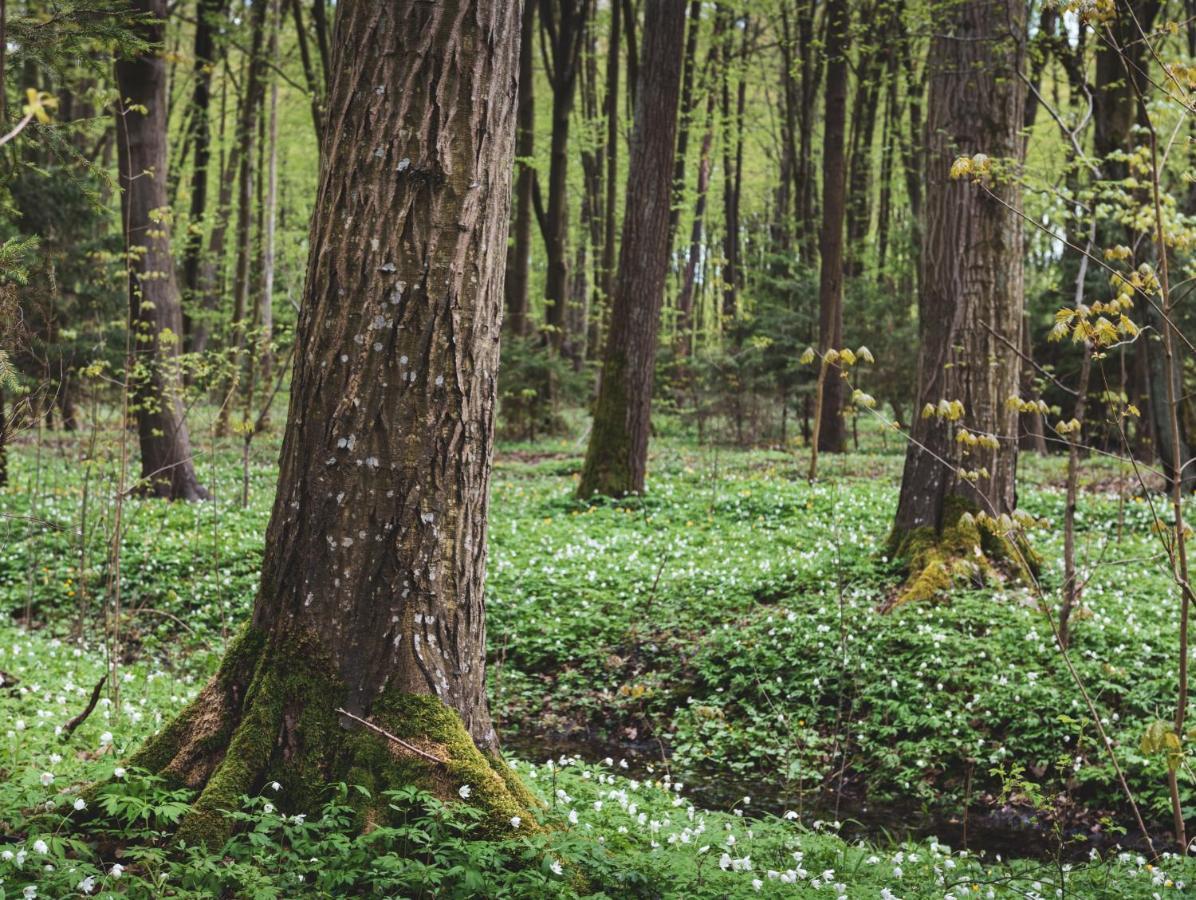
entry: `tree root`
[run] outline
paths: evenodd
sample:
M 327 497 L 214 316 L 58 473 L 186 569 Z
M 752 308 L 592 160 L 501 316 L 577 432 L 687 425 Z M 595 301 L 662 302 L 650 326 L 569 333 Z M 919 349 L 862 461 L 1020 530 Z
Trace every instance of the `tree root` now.
M 520 817 L 522 831 L 536 830 L 531 810 L 541 805 L 501 757 L 479 751 L 458 714 L 433 697 L 383 690 L 364 719 L 338 714 L 347 692 L 322 657 L 314 639 L 267 642 L 263 633 L 248 630 L 230 648 L 219 671 L 187 708 L 129 759 L 128 764 L 163 776 L 168 783 L 198 790 L 195 801 L 174 832 L 178 843 L 217 848 L 231 835 L 234 823 L 226 812 L 241 807 L 241 799 L 276 781 L 280 787 L 270 798 L 283 813 L 317 812 L 329 785 L 343 782 L 363 786 L 369 794 L 354 796 L 362 829 L 387 822 L 391 813 L 383 792 L 414 785 L 447 802 L 467 802 L 486 811 L 480 829 L 488 836 L 510 835 L 512 817 Z

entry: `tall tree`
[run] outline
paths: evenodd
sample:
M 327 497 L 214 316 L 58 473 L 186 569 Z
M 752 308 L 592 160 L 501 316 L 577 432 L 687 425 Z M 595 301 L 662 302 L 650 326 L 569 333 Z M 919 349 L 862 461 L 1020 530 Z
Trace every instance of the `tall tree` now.
M 184 326 L 188 348 L 193 349 L 195 329 L 187 310 L 200 300 L 200 275 L 204 232 L 203 225 L 207 209 L 209 170 L 211 159 L 211 134 L 210 117 L 212 77 L 218 51 L 216 37 L 219 31 L 219 21 L 227 5 L 227 0 L 197 0 L 197 15 L 193 46 L 194 62 L 191 116 L 189 120 L 190 141 L 193 146 L 189 218 L 182 265 L 183 294 L 186 305 L 184 309 Z
M 535 15 L 536 0 L 527 0 L 523 9 L 520 40 L 518 116 L 516 150 L 516 180 L 514 194 L 515 215 L 512 225 L 512 238 L 508 250 L 505 289 L 506 323 L 510 332 L 517 336 L 527 335 L 529 328 L 529 270 L 531 251 L 533 206 L 532 192 L 535 173 L 532 163 L 535 147 L 534 60 Z
M 827 10 L 825 119 L 823 133 L 823 206 L 820 236 L 819 355 L 823 361 L 819 369 L 816 407 L 819 417 L 814 430 L 815 452 L 842 452 L 845 447 L 845 431 L 843 417 L 843 385 L 839 365 L 826 363 L 828 349 L 842 349 L 843 330 L 844 227 L 846 210 L 846 172 L 845 149 L 848 69 L 847 62 L 849 12 L 846 0 L 829 0 Z
M 217 675 L 181 715 L 136 753 L 133 762 L 201 791 L 178 836 L 218 846 L 230 823 L 220 811 L 275 778 L 283 808 L 310 808 L 327 782 L 350 778 L 373 787 L 365 818 L 387 817 L 381 790 L 415 782 L 446 796 L 469 784 L 473 801 L 504 823 L 530 799 L 498 757 L 484 686 L 486 526 L 516 105 L 520 4 L 499 0 L 392 1 L 340 0 L 319 189 L 311 228 L 308 272 L 298 325 L 297 352 L 277 490 L 251 625 L 228 652 Z
M 196 477 L 180 394 L 181 384 L 176 359 L 182 334 L 182 314 L 168 227 L 162 212 L 167 209 L 167 64 L 158 46 L 164 37 L 167 9 L 166 0 L 136 0 L 132 7 L 144 16 L 135 25 L 149 48 L 135 57 L 118 59 L 115 75 L 120 96 L 116 119 L 122 222 L 127 252 L 132 398 L 136 409 L 141 457 L 141 476 L 149 492 L 162 498 L 194 500 L 208 496 Z
M 619 263 L 598 398 L 578 494 L 585 499 L 595 494 L 620 496 L 644 490 L 650 423 L 650 410 L 661 306 L 668 263 L 668 229 L 686 7 L 685 0 L 649 0 L 645 8 L 643 63 L 638 85 Z
M 545 321 L 549 328 L 549 342 L 559 350 L 566 341 L 566 306 L 569 295 L 569 254 L 568 175 L 570 126 L 580 72 L 582 50 L 588 21 L 591 14 L 592 0 L 540 0 L 541 45 L 545 51 L 545 66 L 552 91 L 552 119 L 547 207 L 543 223 L 548 265 L 545 295 L 546 305 Z
M 955 524 L 962 510 L 976 509 L 995 515 L 1012 512 L 1016 502 L 1017 414 L 1005 401 L 1018 392 L 1024 291 L 1021 193 L 1016 171 L 988 174 L 983 159 L 975 166 L 975 179 L 950 177 L 955 159 L 981 153 L 1015 170 L 1022 158 L 1025 88 L 1020 76 L 1024 57 L 1026 4 L 1018 0 L 978 0 L 944 5 L 941 26 L 930 47 L 925 216 L 919 301 L 920 333 L 918 409 L 939 409 L 941 404 L 963 404 L 950 414 L 919 414 L 914 420 L 906 457 L 893 535 L 896 544 L 910 549 L 915 535 L 938 534 Z M 956 438 L 960 428 L 989 440 L 970 449 Z

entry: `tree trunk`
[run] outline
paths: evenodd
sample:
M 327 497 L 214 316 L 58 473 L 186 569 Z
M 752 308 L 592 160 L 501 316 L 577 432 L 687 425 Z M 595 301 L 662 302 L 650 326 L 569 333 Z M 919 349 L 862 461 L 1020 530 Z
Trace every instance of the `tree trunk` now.
M 685 190 L 689 135 L 692 126 L 693 106 L 693 91 L 697 46 L 700 28 L 701 0 L 691 0 L 689 11 L 683 66 L 683 75 L 680 104 L 680 116 L 673 176 L 673 193 L 669 221 L 669 245 L 671 253 L 680 217 L 681 205 Z
M 583 38 L 590 13 L 590 0 L 540 0 L 541 25 L 544 39 L 549 47 L 549 80 L 552 87 L 552 125 L 550 141 L 550 162 L 545 241 L 548 263 L 545 298 L 549 343 L 559 351 L 567 343 L 566 310 L 569 294 L 569 278 L 568 155 L 570 126 L 580 68 Z
M 217 847 L 232 825 L 221 811 L 276 778 L 281 809 L 310 810 L 321 802 L 327 783 L 350 779 L 369 788 L 373 799 L 361 799 L 363 820 L 388 821 L 384 790 L 415 783 L 451 801 L 466 784 L 493 831 L 510 833 L 509 819 L 532 801 L 496 754 L 496 739 L 484 691 L 486 526 L 516 105 L 520 6 L 501 0 L 394 1 L 340 0 L 321 168 L 280 474 L 251 625 L 229 650 L 217 675 L 186 710 L 131 760 L 202 792 L 180 826 L 178 838 Z M 363 725 L 364 720 L 402 743 Z
M 617 204 L 619 92 L 621 22 L 621 4 L 615 0 L 611 5 L 611 20 L 608 47 L 605 94 L 604 101 L 606 117 L 606 151 L 605 155 L 607 168 L 605 184 L 603 253 L 601 262 L 600 287 L 605 311 L 609 307 L 613 291 L 613 281 L 615 272 L 617 220 Z
M 116 78 L 121 100 L 116 119 L 122 216 L 128 260 L 129 317 L 131 356 L 129 363 L 133 405 L 136 409 L 141 455 L 141 475 L 148 493 L 161 498 L 195 500 L 208 496 L 196 478 L 181 397 L 181 380 L 176 362 L 182 331 L 182 315 L 168 228 L 159 211 L 167 207 L 167 151 L 166 64 L 159 52 L 153 51 L 116 62 Z M 165 30 L 166 0 L 138 0 L 133 9 L 147 16 L 138 27 L 141 36 L 150 43 L 159 43 Z
M 619 264 L 598 399 L 578 493 L 584 499 L 596 494 L 618 496 L 644 491 L 658 329 L 668 261 L 668 222 L 686 6 L 684 0 L 652 0 L 645 10 L 643 71 L 638 88 Z
M 940 534 L 955 510 L 976 509 L 995 516 L 1014 510 L 1018 412 L 1005 403 L 1019 389 L 1024 290 L 1021 190 L 1015 179 L 984 177 L 983 187 L 967 178 L 951 179 L 949 173 L 955 158 L 980 153 L 1018 165 L 1021 161 L 1025 90 L 1019 76 L 1024 56 L 1026 7 L 1020 0 L 987 0 L 953 6 L 931 46 L 925 222 L 919 302 L 919 392 L 895 521 L 894 539 L 904 541 L 923 528 Z M 999 448 L 978 446 L 965 453 L 955 438 L 959 427 L 997 439 Z M 963 416 L 959 420 L 917 412 L 942 401 L 963 403 Z M 982 473 L 973 478 L 963 477 L 963 470 Z
M 200 282 L 201 260 L 203 242 L 203 224 L 207 207 L 208 172 L 211 156 L 210 123 L 211 85 L 216 53 L 215 37 L 218 18 L 224 14 L 227 0 L 198 0 L 194 41 L 194 79 L 190 125 L 190 138 L 194 148 L 189 217 L 182 266 L 183 271 L 184 327 L 187 350 L 194 349 L 195 326 L 186 307 L 201 301 Z
M 532 190 L 535 171 L 532 166 L 535 138 L 534 70 L 535 1 L 527 0 L 523 9 L 520 44 L 518 118 L 516 156 L 517 175 L 514 196 L 515 214 L 513 224 L 513 239 L 508 250 L 505 289 L 506 320 L 509 332 L 516 336 L 523 336 L 529 333 L 529 271 L 532 237 Z
M 830 0 L 827 9 L 828 18 L 824 136 L 823 143 L 823 211 L 820 238 L 819 339 L 819 356 L 824 357 L 829 349 L 842 349 L 843 326 L 844 229 L 846 200 L 845 143 L 848 70 L 846 54 L 849 13 L 846 0 Z M 819 379 L 818 423 L 816 427 L 817 452 L 842 452 L 845 448 L 845 432 L 843 416 L 843 381 L 838 365 L 821 365 Z

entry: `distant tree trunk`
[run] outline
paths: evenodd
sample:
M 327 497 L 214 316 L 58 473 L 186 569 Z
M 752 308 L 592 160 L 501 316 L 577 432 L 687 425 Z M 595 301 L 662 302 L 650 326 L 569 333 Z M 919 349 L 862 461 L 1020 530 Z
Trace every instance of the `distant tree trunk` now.
M 644 490 L 658 329 L 668 260 L 668 225 L 686 7 L 685 0 L 652 0 L 645 9 L 643 74 L 638 89 L 618 272 L 598 399 L 578 493 L 583 499 L 596 494 L 619 496 Z
M 606 120 L 605 156 L 607 168 L 605 186 L 605 203 L 603 250 L 600 277 L 600 286 L 605 310 L 611 303 L 616 258 L 618 161 L 619 133 L 618 129 L 621 21 L 621 4 L 616 0 L 611 3 L 611 20 L 608 47 L 605 96 L 604 101 Z
M 532 242 L 532 190 L 535 171 L 530 161 L 534 154 L 535 129 L 534 77 L 535 0 L 526 0 L 522 15 L 519 68 L 519 96 L 516 156 L 518 160 L 516 167 L 517 174 L 514 195 L 515 214 L 513 224 L 513 238 L 508 251 L 505 290 L 506 322 L 510 333 L 519 337 L 529 333 L 529 271 Z
M 265 138 L 266 172 L 265 195 L 262 212 L 263 221 L 262 236 L 261 288 L 258 306 L 258 322 L 260 333 L 260 352 L 259 365 L 264 379 L 269 379 L 274 367 L 272 346 L 273 336 L 273 303 L 276 268 L 275 249 L 277 225 L 278 190 L 277 153 L 278 131 L 278 81 L 272 76 L 269 93 L 268 114 Z M 271 0 L 274 7 L 269 50 L 270 58 L 277 58 L 279 46 L 280 13 L 279 0 Z M 263 411 L 263 424 L 268 423 L 269 409 Z
M 0 489 L 8 484 L 8 453 L 9 421 L 5 406 L 5 396 L 3 384 L 0 382 Z
M 253 0 L 251 15 L 251 40 L 245 87 L 238 118 L 237 139 L 240 154 L 238 179 L 237 219 L 235 236 L 236 250 L 233 284 L 233 311 L 231 323 L 231 344 L 235 351 L 232 362 L 239 369 L 242 362 L 241 355 L 245 348 L 251 272 L 255 145 L 264 96 L 264 41 L 268 0 Z M 218 431 L 226 434 L 228 418 L 239 379 L 235 373 L 228 382 L 227 392 L 220 409 Z
M 211 158 L 210 123 L 211 85 L 217 50 L 215 40 L 218 20 L 224 13 L 228 0 L 198 0 L 194 44 L 194 65 L 190 140 L 194 148 L 189 217 L 182 264 L 183 282 L 185 347 L 189 350 L 195 349 L 195 326 L 187 312 L 189 305 L 201 302 L 200 276 L 204 231 L 203 227 L 207 206 L 208 171 Z
M 680 105 L 680 117 L 673 177 L 673 192 L 669 222 L 669 245 L 671 253 L 680 217 L 681 205 L 685 192 L 689 136 L 692 124 L 693 106 L 693 91 L 697 46 L 700 27 L 702 0 L 691 0 L 689 11 L 683 67 L 683 74 Z
M 812 263 L 815 257 L 816 180 L 814 172 L 814 127 L 816 119 L 816 103 L 823 72 L 823 55 L 819 50 L 814 31 L 815 0 L 799 0 L 796 21 L 801 70 L 799 121 L 799 148 L 796 176 L 798 180 L 797 212 L 798 216 L 798 240 L 803 262 Z
M 865 10 L 861 10 L 859 44 L 856 72 L 856 86 L 852 105 L 850 147 L 847 163 L 846 223 L 847 239 L 845 258 L 845 274 L 852 278 L 862 274 L 871 216 L 873 149 L 881 78 L 882 42 L 888 36 L 886 27 L 894 6 L 886 4 L 887 15 L 874 4 Z
M 740 223 L 740 197 L 742 176 L 743 124 L 746 95 L 746 83 L 744 71 L 739 67 L 734 108 L 731 101 L 730 74 L 732 67 L 728 64 L 733 55 L 728 51 L 722 70 L 722 81 L 721 85 L 724 122 L 723 147 L 724 246 L 723 295 L 722 313 L 725 319 L 732 319 L 738 314 L 739 292 L 742 286 Z M 730 22 L 734 21 L 731 11 L 722 6 L 721 13 Z M 725 40 L 730 41 L 736 31 L 732 28 L 726 31 Z M 744 52 L 747 47 L 747 28 L 745 24 L 744 33 Z M 746 63 L 740 58 L 740 67 Z
M 689 246 L 678 295 L 678 331 L 676 343 L 678 355 L 684 357 L 692 351 L 694 292 L 698 266 L 702 256 L 703 238 L 711 170 L 717 95 L 714 86 L 719 76 L 718 69 L 725 18 L 717 17 L 714 23 L 710 53 L 707 61 L 705 77 L 706 95 L 705 124 L 699 155 L 695 206 Z
M 196 479 L 188 431 L 181 401 L 181 381 L 176 362 L 182 331 L 182 316 L 167 223 L 161 220 L 159 211 L 167 207 L 167 151 L 166 64 L 160 53 L 153 51 L 116 62 L 116 78 L 121 100 L 116 120 L 122 217 L 129 271 L 128 288 L 132 353 L 132 401 L 136 408 L 141 456 L 141 476 L 149 493 L 167 499 L 198 500 L 208 496 Z M 137 0 L 133 8 L 147 17 L 138 24 L 138 34 L 151 44 L 160 42 L 165 31 L 166 0 Z
M 304 75 L 311 98 L 310 100 L 313 123 L 318 144 L 322 133 L 322 103 L 324 83 L 315 69 L 308 43 L 308 36 L 303 20 L 300 0 L 290 0 L 292 12 Z M 318 6 L 323 0 L 316 0 Z
M 819 353 L 823 357 L 829 349 L 843 349 L 843 328 L 844 229 L 846 197 L 845 146 L 848 69 L 846 56 L 849 13 L 846 0 L 828 0 L 827 15 L 825 120 L 823 134 L 823 210 L 820 236 Z M 845 429 L 843 417 L 843 383 L 838 365 L 821 365 L 820 370 L 820 416 L 816 431 L 819 452 L 843 452 L 845 448 Z
M 552 126 L 550 140 L 550 162 L 545 241 L 548 264 L 545 298 L 546 302 L 546 321 L 550 344 L 559 351 L 567 343 L 566 324 L 566 307 L 569 296 L 569 235 L 568 194 L 569 133 L 580 69 L 583 40 L 591 10 L 591 0 L 540 0 L 541 39 L 547 48 L 548 76 L 552 91 Z
M 493 827 L 509 830 L 511 815 L 527 815 L 531 797 L 496 756 L 497 744 L 484 688 L 486 523 L 494 427 L 503 269 L 513 155 L 520 6 L 501 0 L 388 1 L 340 0 L 320 178 L 280 472 L 251 626 L 230 648 L 218 674 L 174 721 L 147 742 L 131 761 L 200 792 L 178 830 L 178 839 L 217 848 L 233 825 L 222 811 L 275 778 L 281 783 L 270 799 L 287 812 L 314 811 L 329 782 L 349 780 L 370 786 L 371 797 L 358 799 L 362 821 L 391 823 L 383 791 L 414 783 L 454 802 L 465 784 Z
M 1021 191 L 1016 179 L 988 180 L 987 190 L 965 178 L 952 180 L 948 174 L 956 157 L 981 153 L 1019 163 L 1023 153 L 1021 133 L 1026 89 L 1019 77 L 1024 57 L 1026 4 L 1018 0 L 985 0 L 949 6 L 929 51 L 930 78 L 926 183 L 926 228 L 923 238 L 921 288 L 919 298 L 919 391 L 895 521 L 894 539 L 903 540 L 919 529 L 942 530 L 947 516 L 969 507 L 999 516 L 1016 508 L 1017 413 L 1005 401 L 1019 389 L 1024 289 Z M 999 449 L 976 447 L 964 456 L 954 435 L 959 427 L 998 439 Z M 960 401 L 965 413 L 959 421 L 919 412 L 928 404 L 936 408 L 940 401 Z M 983 471 L 975 480 L 961 476 L 961 470 Z

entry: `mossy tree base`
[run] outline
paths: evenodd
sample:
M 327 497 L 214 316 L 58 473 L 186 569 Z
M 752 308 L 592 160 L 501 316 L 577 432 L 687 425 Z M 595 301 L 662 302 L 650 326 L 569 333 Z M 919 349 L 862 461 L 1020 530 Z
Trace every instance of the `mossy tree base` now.
M 276 781 L 281 786 L 270 798 L 283 812 L 314 812 L 327 796 L 326 785 L 341 782 L 364 786 L 371 798 L 358 797 L 362 828 L 386 822 L 388 810 L 383 791 L 415 785 L 446 801 L 463 802 L 458 792 L 463 785 L 470 786 L 469 803 L 488 812 L 482 829 L 489 835 L 509 834 L 514 815 L 534 828 L 531 810 L 540 804 L 501 758 L 481 751 L 456 713 L 435 697 L 384 690 L 360 717 L 421 752 L 415 751 L 337 713 L 347 693 L 310 640 L 297 639 L 283 646 L 250 629 L 232 645 L 215 677 L 174 721 L 152 738 L 129 760 L 129 764 L 164 776 L 170 783 L 198 790 L 194 804 L 175 832 L 179 842 L 217 847 L 232 833 L 233 821 L 224 812 L 241 806 L 240 798 Z
M 1041 560 L 1023 537 L 1011 538 L 979 523 L 975 517 L 978 509 L 963 498 L 950 495 L 945 501 L 942 527 L 925 526 L 906 531 L 894 531 L 889 537 L 889 553 L 903 563 L 908 578 L 885 602 L 882 611 L 886 612 L 910 602 L 924 601 L 947 595 L 956 584 L 980 587 L 1012 576 L 1030 584 L 1036 578 Z

